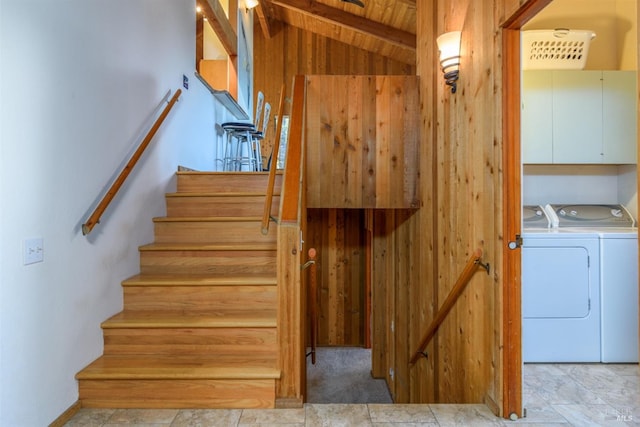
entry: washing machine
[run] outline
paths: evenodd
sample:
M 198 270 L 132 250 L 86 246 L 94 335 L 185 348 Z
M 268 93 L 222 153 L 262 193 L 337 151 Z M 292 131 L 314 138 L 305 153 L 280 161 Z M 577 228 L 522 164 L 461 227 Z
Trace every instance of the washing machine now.
M 549 221 L 557 221 L 559 230 L 572 231 L 579 233 L 595 231 L 598 235 L 599 242 L 600 298 L 600 361 L 604 363 L 638 363 L 638 357 L 638 235 L 635 220 L 623 205 L 550 205 L 551 209 L 550 216 L 557 216 Z
M 537 221 L 527 221 L 528 212 L 539 212 L 539 206 L 524 206 L 523 211 L 522 279 L 522 354 L 524 362 L 600 362 L 600 302 L 599 233 L 588 231 L 578 232 L 574 230 L 568 231 L 554 227 L 547 208 L 542 210 Z

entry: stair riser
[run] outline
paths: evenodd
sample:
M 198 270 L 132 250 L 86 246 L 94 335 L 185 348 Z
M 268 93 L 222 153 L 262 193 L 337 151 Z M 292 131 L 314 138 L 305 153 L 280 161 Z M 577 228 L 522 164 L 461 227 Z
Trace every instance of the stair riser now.
M 164 329 L 150 328 L 124 329 L 104 329 L 104 355 L 139 355 L 143 354 L 158 355 L 201 355 L 205 356 L 228 355 L 240 355 L 262 361 L 276 358 L 277 352 L 277 328 L 186 328 Z
M 219 274 L 226 275 L 241 274 L 276 274 L 276 251 L 140 251 L 141 274 Z
M 225 173 L 201 174 L 179 173 L 177 176 L 177 192 L 209 193 L 260 192 L 266 192 L 268 181 L 268 173 Z M 282 175 L 277 173 L 274 188 L 281 189 Z
M 207 312 L 223 310 L 245 309 L 249 307 L 256 310 L 265 310 L 277 308 L 277 287 L 273 286 L 215 286 L 211 287 L 203 286 L 181 286 L 175 287 L 163 286 L 161 287 L 125 287 L 124 292 L 124 307 L 128 310 L 138 311 L 143 310 L 166 311 Z
M 155 221 L 155 241 L 158 243 L 236 243 L 240 242 L 249 243 L 276 242 L 277 238 L 276 227 L 270 227 L 269 233 L 266 235 L 261 234 L 261 223 L 258 221 L 231 221 L 227 222 L 215 221 L 197 221 L 192 222 L 188 221 Z
M 79 397 L 83 407 L 96 408 L 205 408 L 209 409 L 226 408 L 273 408 L 275 400 L 275 380 L 188 380 L 168 379 L 166 380 L 79 380 Z
M 192 217 L 215 216 L 224 216 L 228 217 L 235 216 L 255 216 L 262 217 L 264 210 L 265 196 L 226 197 L 222 196 L 194 196 L 192 197 L 167 197 L 167 216 L 172 217 Z M 279 196 L 274 196 L 271 208 L 271 216 L 276 217 L 278 213 L 280 202 Z

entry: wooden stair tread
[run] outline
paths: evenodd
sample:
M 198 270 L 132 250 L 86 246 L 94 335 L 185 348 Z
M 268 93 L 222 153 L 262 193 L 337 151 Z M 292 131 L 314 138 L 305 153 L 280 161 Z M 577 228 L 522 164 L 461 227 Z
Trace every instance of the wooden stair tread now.
M 101 325 L 103 329 L 124 328 L 213 328 L 236 327 L 260 327 L 265 328 L 277 326 L 276 310 L 257 310 L 229 311 L 214 313 L 156 311 L 148 311 L 123 311 L 104 321 Z
M 259 176 L 269 176 L 269 171 L 260 172 L 244 171 L 177 171 L 175 175 L 206 175 L 231 176 L 235 175 L 244 176 L 250 175 Z M 283 170 L 278 169 L 276 172 L 276 175 L 283 175 Z
M 139 251 L 255 251 L 276 250 L 276 242 L 252 242 L 248 243 L 238 242 L 234 243 L 222 243 L 218 244 L 214 243 L 154 243 L 143 245 L 139 247 Z
M 262 218 L 257 216 L 223 217 L 217 216 L 199 217 L 183 216 L 185 217 L 172 216 L 170 217 L 159 217 L 153 218 L 153 222 L 261 222 Z M 257 231 L 261 231 L 258 228 Z
M 170 379 L 280 379 L 280 371 L 273 367 L 274 363 L 271 359 L 264 362 L 253 360 L 249 361 L 236 357 L 222 357 L 218 356 L 214 358 L 199 356 L 157 356 L 142 355 L 138 356 L 101 356 L 77 374 L 75 379 L 82 380 L 94 380 L 98 379 L 107 380 L 156 379 L 154 380 Z
M 165 196 L 168 197 L 182 198 L 203 197 L 228 197 L 232 198 L 235 197 L 239 198 L 248 197 L 262 197 L 266 196 L 266 192 L 194 192 L 190 193 L 184 192 L 178 192 L 176 193 L 166 193 Z M 277 191 L 273 195 L 278 196 L 281 194 Z
M 122 282 L 122 286 L 214 286 L 245 285 L 258 286 L 262 285 L 269 286 L 278 284 L 276 275 L 253 275 L 231 276 L 190 275 L 165 274 L 165 275 L 138 274 L 127 279 Z

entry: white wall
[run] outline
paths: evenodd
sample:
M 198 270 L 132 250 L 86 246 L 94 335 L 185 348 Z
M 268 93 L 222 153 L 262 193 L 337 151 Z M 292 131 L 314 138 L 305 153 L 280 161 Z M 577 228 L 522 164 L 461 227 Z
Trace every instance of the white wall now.
M 523 204 L 528 205 L 535 204 L 544 205 L 548 203 L 607 204 L 614 204 L 621 203 L 628 207 L 633 216 L 637 219 L 636 165 L 524 165 L 522 185 Z
M 554 0 L 523 27 L 524 30 L 550 29 L 561 28 L 592 30 L 596 33 L 596 37 L 591 43 L 585 69 L 598 70 L 635 70 L 637 66 L 637 25 L 636 14 L 637 0 Z
M 195 77 L 195 0 L 0 0 L 0 426 L 40 426 L 49 424 L 78 399 L 76 373 L 102 353 L 101 322 L 122 308 L 121 280 L 139 271 L 138 245 L 153 241 L 152 217 L 164 215 L 164 193 L 175 189 L 174 173 L 178 165 L 205 170 L 214 169 L 215 122 L 232 119 Z M 190 84 L 114 202 L 89 237 L 81 235 L 81 226 L 109 181 L 150 127 L 167 91 L 181 87 L 183 74 L 189 77 Z M 22 241 L 30 237 L 44 238 L 44 263 L 22 265 Z

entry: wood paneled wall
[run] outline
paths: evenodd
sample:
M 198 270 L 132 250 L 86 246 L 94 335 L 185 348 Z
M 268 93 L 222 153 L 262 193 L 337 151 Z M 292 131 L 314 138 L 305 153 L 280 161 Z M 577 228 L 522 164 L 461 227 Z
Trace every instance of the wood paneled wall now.
M 505 248 L 502 219 L 503 209 L 502 187 L 504 182 L 502 156 L 505 142 L 502 138 L 502 41 L 500 24 L 524 4 L 526 0 L 493 0 L 473 2 L 468 0 L 417 0 L 417 65 L 415 70 L 402 65 L 359 59 L 345 46 L 290 28 L 282 29 L 273 40 L 266 40 L 256 32 L 256 88 L 264 91 L 268 98 L 276 99 L 281 82 L 289 83 L 294 74 L 361 74 L 355 67 L 368 67 L 362 74 L 408 74 L 415 72 L 419 76 L 420 102 L 419 199 L 423 205 L 417 210 L 375 210 L 374 215 L 373 248 L 373 375 L 387 378 L 396 402 L 486 403 L 497 413 L 501 413 L 503 401 L 503 290 L 507 285 L 502 276 L 502 261 Z M 491 276 L 481 271 L 476 274 L 427 349 L 428 356 L 410 368 L 408 362 L 423 333 L 455 282 L 469 256 L 476 247 L 484 249 L 483 261 L 491 263 Z M 440 33 L 462 29 L 462 60 L 457 94 L 451 94 L 445 85 L 438 64 L 435 39 Z M 328 243 L 328 251 L 340 250 Z M 320 229 L 328 228 L 328 223 L 319 225 Z
M 436 183 L 431 187 L 423 181 L 425 207 L 419 215 L 432 215 L 432 220 L 421 218 L 421 226 L 434 229 L 434 238 L 422 237 L 419 245 L 425 249 L 432 245 L 436 276 L 433 283 L 434 295 L 427 295 L 423 303 L 432 303 L 435 308 L 443 302 L 474 248 L 480 247 L 484 250 L 483 260 L 492 264 L 491 276 L 481 272 L 476 274 L 440 329 L 428 350 L 432 357 L 417 364 L 426 364 L 423 375 L 434 387 L 433 393 L 420 387 L 412 388 L 411 400 L 422 400 L 432 395 L 439 402 L 485 402 L 497 413 L 501 412 L 503 398 L 502 305 L 503 280 L 501 275 L 504 244 L 502 217 L 503 153 L 501 95 L 502 73 L 502 41 L 499 25 L 525 1 L 499 0 L 472 2 L 465 0 L 440 0 L 433 2 L 418 0 L 418 57 L 429 59 L 419 63 L 417 72 L 421 77 L 423 144 L 434 144 L 434 152 L 421 160 L 434 167 L 432 176 L 423 176 L 423 180 Z M 452 30 L 462 30 L 460 77 L 457 94 L 450 94 L 436 66 L 435 39 L 439 34 Z M 422 328 L 421 321 L 416 321 L 415 328 Z
M 414 208 L 419 207 L 418 190 L 418 137 L 418 83 L 416 77 L 404 76 L 320 76 L 307 76 L 306 128 L 307 154 L 307 201 L 309 207 L 338 208 Z
M 317 267 L 317 282 L 319 290 L 319 311 L 318 346 L 364 346 L 365 302 L 365 232 L 364 211 L 359 209 L 307 209 L 307 235 L 304 240 L 309 247 L 316 247 L 318 254 Z
M 359 346 L 364 344 L 364 262 L 365 256 L 363 211 L 347 209 L 311 209 L 309 216 L 308 230 L 305 239 L 306 247 L 317 247 L 319 260 L 318 283 L 322 290 L 319 345 L 334 345 Z M 415 75 L 415 66 L 402 63 L 320 36 L 290 26 L 280 26 L 271 39 L 266 39 L 258 25 L 254 29 L 254 89 L 263 91 L 265 98 L 273 104 L 279 98 L 280 84 L 284 83 L 289 97 L 292 78 L 297 75 Z M 272 120 L 270 130 L 263 145 L 263 154 L 271 153 L 275 124 Z M 291 106 L 288 100 L 285 115 Z M 272 118 L 279 113 L 272 109 Z
M 279 100 L 281 84 L 285 84 L 288 98 L 290 96 L 292 79 L 296 75 L 415 75 L 415 66 L 398 62 L 379 55 L 349 46 L 343 43 L 307 32 L 294 27 L 278 24 L 271 39 L 265 38 L 259 26 L 254 26 L 254 89 L 263 91 L 266 100 L 273 105 Z M 276 123 L 272 120 L 262 151 L 267 156 L 271 153 Z M 272 109 L 272 118 L 279 113 Z M 290 102 L 286 104 L 286 109 L 290 108 Z

